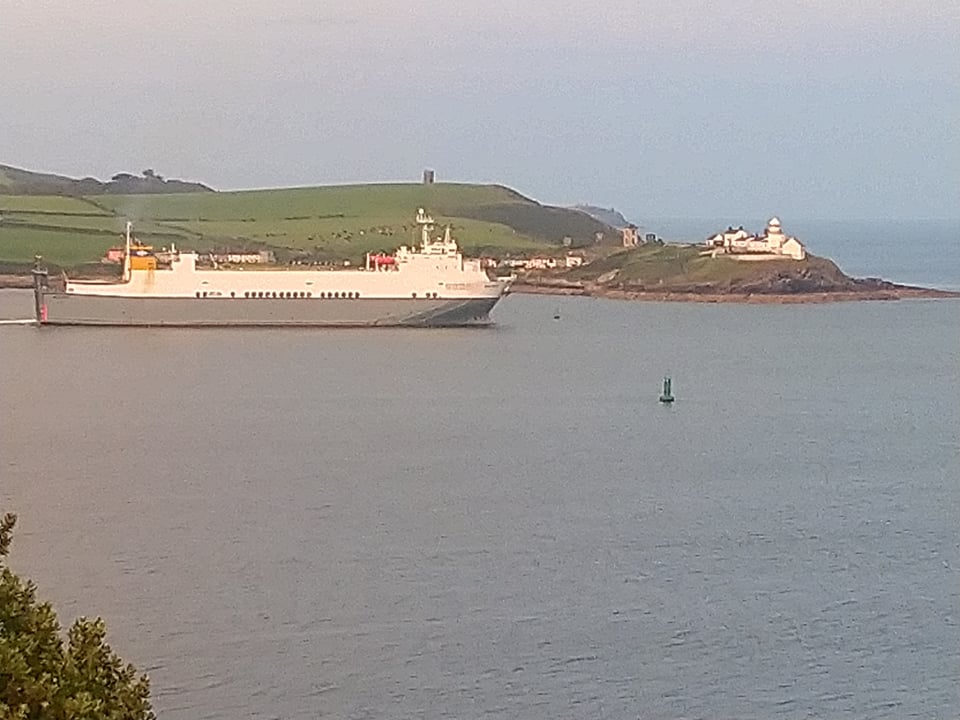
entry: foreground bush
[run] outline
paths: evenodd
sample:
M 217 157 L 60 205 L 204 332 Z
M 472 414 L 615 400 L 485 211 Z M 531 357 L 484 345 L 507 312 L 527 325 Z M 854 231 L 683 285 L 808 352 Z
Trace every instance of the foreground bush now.
M 139 675 L 132 665 L 125 665 L 105 642 L 105 626 L 101 620 L 78 619 L 70 629 L 64 642 L 56 615 L 49 603 L 39 602 L 36 597 L 36 586 L 28 580 L 21 579 L 6 566 L 4 559 L 9 552 L 16 515 L 8 514 L 0 518 L 0 720 L 153 720 L 154 716 L 149 703 L 149 681 L 145 675 Z

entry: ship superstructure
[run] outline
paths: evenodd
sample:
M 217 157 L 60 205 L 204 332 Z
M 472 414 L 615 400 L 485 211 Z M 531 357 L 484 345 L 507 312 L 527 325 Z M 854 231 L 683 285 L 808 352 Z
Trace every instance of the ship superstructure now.
M 477 259 L 464 259 L 447 226 L 442 236 L 434 237 L 434 220 L 421 208 L 415 219 L 420 231 L 419 247 L 400 246 L 393 255 L 368 254 L 363 269 L 277 269 L 249 270 L 198 267 L 199 254 L 174 249 L 163 254 L 134 241 L 128 223 L 121 279 L 115 282 L 66 280 L 63 291 L 49 289 L 45 271 L 35 270 L 36 313 L 40 324 L 83 325 L 203 326 L 243 325 L 256 326 L 370 326 L 374 325 L 449 326 L 489 324 L 489 312 L 507 290 L 507 284 L 489 277 Z

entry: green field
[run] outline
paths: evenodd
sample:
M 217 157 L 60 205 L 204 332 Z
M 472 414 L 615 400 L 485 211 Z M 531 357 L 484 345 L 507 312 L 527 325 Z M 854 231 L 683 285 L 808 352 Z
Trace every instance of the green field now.
M 39 196 L 25 195 L 6 195 L 0 194 L 0 213 L 15 212 L 38 213 L 88 214 L 110 215 L 111 211 L 99 208 L 95 205 L 81 198 L 43 195 Z
M 35 255 L 43 253 L 44 258 L 55 259 L 55 264 L 66 267 L 72 267 L 85 263 L 97 261 L 115 241 L 114 236 L 90 235 L 79 234 L 63 231 L 39 230 L 0 226 L 0 264 L 29 265 L 33 263 Z
M 842 288 L 851 282 L 831 260 L 810 255 L 805 260 L 777 259 L 758 261 L 739 261 L 730 257 L 704 255 L 702 246 L 651 244 L 628 250 L 614 252 L 589 264 L 564 273 L 563 278 L 576 281 L 602 281 L 602 284 L 620 287 L 670 290 L 706 287 L 722 290 L 766 283 L 774 285 L 785 279 L 814 283 L 821 287 Z
M 438 184 L 379 184 L 230 192 L 151 195 L 99 195 L 88 198 L 50 196 L 0 195 L 0 263 L 19 263 L 40 253 L 49 263 L 66 267 L 97 261 L 106 249 L 119 242 L 126 220 L 133 220 L 137 237 L 158 246 L 175 242 L 184 249 L 243 248 L 273 248 L 281 260 L 298 254 L 324 260 L 359 259 L 369 250 L 389 251 L 404 243 L 419 242 L 413 220 L 417 207 L 424 207 L 440 225 L 450 224 L 455 237 L 468 255 L 526 253 L 558 250 L 567 236 L 574 246 L 591 244 L 597 231 L 613 238 L 614 231 L 583 213 L 544 206 L 500 185 Z

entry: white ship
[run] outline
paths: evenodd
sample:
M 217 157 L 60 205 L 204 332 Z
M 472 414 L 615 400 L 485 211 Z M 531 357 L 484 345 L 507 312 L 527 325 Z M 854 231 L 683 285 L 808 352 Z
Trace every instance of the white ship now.
M 393 255 L 367 254 L 364 269 L 290 269 L 234 270 L 198 267 L 198 254 L 174 250 L 160 255 L 132 240 L 128 222 L 122 278 L 116 282 L 66 280 L 63 290 L 51 289 L 45 269 L 34 269 L 35 307 L 38 323 L 45 325 L 214 326 L 461 326 L 490 324 L 489 311 L 508 290 L 508 283 L 489 278 L 478 259 L 464 259 L 447 226 L 442 237 L 433 237 L 434 220 L 420 208 L 415 219 L 422 239 L 419 248 L 399 247 Z

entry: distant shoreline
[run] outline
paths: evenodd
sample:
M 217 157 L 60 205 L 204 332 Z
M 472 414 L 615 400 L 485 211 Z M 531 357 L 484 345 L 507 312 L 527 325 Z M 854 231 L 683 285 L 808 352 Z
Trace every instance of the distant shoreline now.
M 0 274 L 0 289 L 32 289 L 33 285 L 33 281 L 32 276 L 28 275 L 6 274 Z
M 638 291 L 612 289 L 594 286 L 568 287 L 525 284 L 521 282 L 511 287 L 511 292 L 519 294 L 573 296 L 649 302 L 668 302 L 748 304 L 819 304 L 838 302 L 871 301 L 887 301 L 909 299 L 960 299 L 960 292 L 917 287 L 895 285 L 884 289 L 847 290 L 785 293 L 700 292 Z

